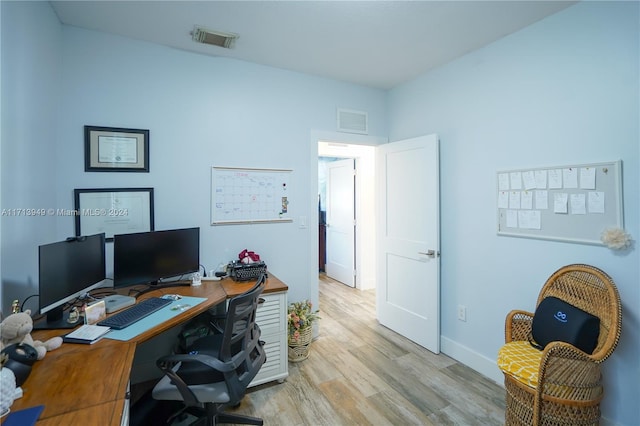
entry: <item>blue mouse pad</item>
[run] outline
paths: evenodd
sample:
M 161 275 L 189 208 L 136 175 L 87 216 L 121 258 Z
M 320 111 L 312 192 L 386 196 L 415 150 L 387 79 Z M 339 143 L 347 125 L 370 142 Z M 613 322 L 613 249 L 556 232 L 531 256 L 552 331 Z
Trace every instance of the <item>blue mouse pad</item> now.
M 44 408 L 44 405 L 41 405 L 17 411 L 10 412 L 3 424 L 3 426 L 30 426 L 35 425 L 41 413 Z
M 135 323 L 121 330 L 111 330 L 103 337 L 110 339 L 125 341 L 129 340 L 161 323 L 166 321 L 207 300 L 206 298 L 189 297 L 183 296 L 181 299 L 177 300 Z

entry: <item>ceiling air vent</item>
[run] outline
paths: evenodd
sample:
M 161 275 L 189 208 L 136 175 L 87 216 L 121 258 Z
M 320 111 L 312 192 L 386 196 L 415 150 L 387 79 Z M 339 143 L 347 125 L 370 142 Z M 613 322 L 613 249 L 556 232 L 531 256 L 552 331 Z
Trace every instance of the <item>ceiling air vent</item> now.
M 368 134 L 368 114 L 365 112 L 346 109 L 338 109 L 337 114 L 337 123 L 338 131 L 350 133 Z
M 231 48 L 238 37 L 237 34 L 226 33 L 208 30 L 200 27 L 196 26 L 192 32 L 192 39 L 196 42 L 217 46 L 225 48 Z

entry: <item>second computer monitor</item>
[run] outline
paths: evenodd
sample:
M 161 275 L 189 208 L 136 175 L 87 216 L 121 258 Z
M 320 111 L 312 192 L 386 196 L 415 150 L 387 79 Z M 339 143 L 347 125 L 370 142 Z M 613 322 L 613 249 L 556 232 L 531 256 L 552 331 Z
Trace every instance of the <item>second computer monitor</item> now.
M 200 267 L 199 254 L 199 228 L 190 228 L 115 235 L 113 243 L 114 256 L 114 287 L 121 287 L 139 284 L 157 284 L 165 279 L 177 277 L 199 271 Z

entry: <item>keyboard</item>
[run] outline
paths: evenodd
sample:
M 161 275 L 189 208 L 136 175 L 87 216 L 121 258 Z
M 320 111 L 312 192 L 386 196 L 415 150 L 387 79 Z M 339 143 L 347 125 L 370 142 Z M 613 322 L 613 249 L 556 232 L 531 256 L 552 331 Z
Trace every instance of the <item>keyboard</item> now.
M 144 300 L 99 322 L 98 325 L 105 326 L 118 330 L 123 329 L 146 317 L 162 308 L 172 303 L 173 300 L 169 299 L 165 299 L 158 297 L 153 297 Z

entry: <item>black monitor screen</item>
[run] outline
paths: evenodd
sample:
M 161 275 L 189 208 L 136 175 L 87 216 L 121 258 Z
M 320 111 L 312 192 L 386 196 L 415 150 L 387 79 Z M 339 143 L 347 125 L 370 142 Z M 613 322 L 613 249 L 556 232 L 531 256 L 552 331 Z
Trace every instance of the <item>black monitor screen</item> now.
M 77 325 L 63 320 L 63 307 L 67 303 L 95 288 L 102 285 L 106 275 L 105 268 L 105 233 L 88 236 L 73 237 L 63 241 L 39 246 L 39 305 L 40 313 L 47 313 L 47 322 L 36 324 L 36 328 L 68 328 Z
M 156 284 L 164 279 L 175 277 L 199 271 L 200 266 L 199 257 L 199 228 L 182 229 L 114 235 L 114 287 L 121 287 L 139 284 Z

